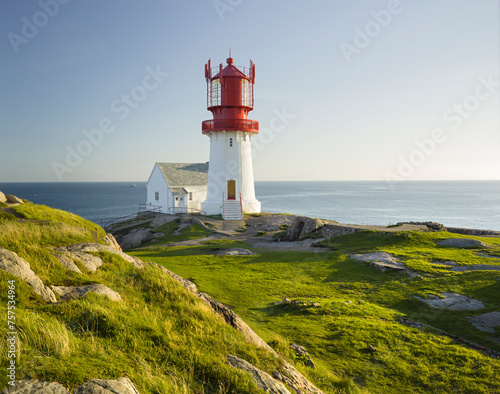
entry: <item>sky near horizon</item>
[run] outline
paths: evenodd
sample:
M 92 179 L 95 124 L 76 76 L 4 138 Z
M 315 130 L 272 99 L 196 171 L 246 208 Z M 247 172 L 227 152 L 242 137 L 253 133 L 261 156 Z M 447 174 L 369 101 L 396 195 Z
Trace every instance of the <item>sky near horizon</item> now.
M 210 57 L 214 66 L 226 60 L 230 47 L 236 65 L 247 66 L 251 58 L 256 65 L 255 106 L 248 118 L 260 121 L 261 133 L 252 139 L 255 180 L 470 180 L 500 180 L 500 13 L 498 0 L 385 1 L 373 0 L 353 1 L 237 0 L 145 1 L 115 0 L 50 0 L 28 1 L 4 0 L 0 1 L 0 182 L 67 181 L 146 181 L 155 162 L 206 162 L 209 157 L 209 139 L 201 134 L 201 122 L 212 117 L 206 109 L 206 85 L 203 66 Z

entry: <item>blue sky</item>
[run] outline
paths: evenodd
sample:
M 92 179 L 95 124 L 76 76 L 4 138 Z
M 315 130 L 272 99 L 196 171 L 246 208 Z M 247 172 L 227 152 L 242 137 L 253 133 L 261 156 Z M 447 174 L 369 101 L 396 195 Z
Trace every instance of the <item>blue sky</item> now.
M 213 65 L 225 61 L 230 47 L 236 64 L 246 66 L 251 58 L 256 65 L 255 108 L 249 117 L 260 122 L 262 133 L 253 139 L 255 180 L 349 180 L 500 179 L 500 167 L 499 4 L 498 0 L 377 1 L 214 0 L 169 1 L 93 0 L 51 0 L 29 1 L 3 0 L 0 4 L 0 135 L 0 181 L 146 181 L 155 162 L 201 162 L 209 160 L 209 139 L 201 134 L 201 121 L 212 118 L 206 107 L 205 62 L 211 57 Z M 105 131 L 91 132 L 99 127 Z

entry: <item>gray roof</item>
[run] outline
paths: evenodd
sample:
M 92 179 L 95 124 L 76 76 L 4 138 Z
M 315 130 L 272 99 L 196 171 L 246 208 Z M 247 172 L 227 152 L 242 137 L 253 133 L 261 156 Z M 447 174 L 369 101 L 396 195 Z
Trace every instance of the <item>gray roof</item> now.
M 207 185 L 208 163 L 163 163 L 157 162 L 158 165 L 161 172 L 169 187 L 170 188 L 175 187 L 198 186 Z
M 175 194 L 186 194 L 188 193 L 186 189 L 182 188 L 170 188 L 171 192 Z

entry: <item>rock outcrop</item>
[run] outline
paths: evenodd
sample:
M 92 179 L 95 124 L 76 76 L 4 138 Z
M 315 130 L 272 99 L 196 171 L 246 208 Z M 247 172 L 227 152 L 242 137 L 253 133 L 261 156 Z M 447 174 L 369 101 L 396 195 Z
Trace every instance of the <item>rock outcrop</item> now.
M 148 242 L 153 238 L 153 234 L 149 228 L 136 228 L 129 231 L 125 233 L 117 235 L 117 242 L 121 245 L 122 249 L 130 249 L 138 247 L 144 243 Z
M 220 251 L 217 254 L 216 252 L 217 255 L 232 256 L 250 255 L 254 255 L 256 254 L 247 249 L 241 248 L 231 248 L 233 249 L 228 249 Z
M 314 369 L 315 365 L 312 359 L 307 351 L 303 346 L 293 343 L 294 344 L 290 344 L 290 349 L 294 351 L 297 356 L 305 360 L 304 364 Z
M 451 268 L 451 271 L 458 272 L 476 271 L 493 270 L 500 270 L 500 266 L 498 265 L 476 264 L 478 265 L 462 266 L 458 266 Z
M 0 191 L 0 203 L 4 203 L 7 202 L 7 199 L 4 193 Z
M 56 252 L 52 250 L 51 249 L 51 254 L 68 270 L 74 271 L 78 273 L 81 273 L 81 271 L 75 263 L 73 259 L 74 258 L 71 258 L 69 254 L 65 254 L 64 252 Z
M 490 246 L 481 241 L 473 239 L 465 238 L 450 238 L 442 241 L 437 242 L 437 245 L 444 246 L 449 246 L 459 248 L 490 248 Z
M 178 219 L 178 217 L 173 215 L 161 215 L 153 219 L 149 225 L 152 228 L 156 228 L 161 226 L 172 221 L 174 221 Z
M 114 254 L 119 256 L 128 262 L 133 264 L 137 268 L 144 268 L 144 263 L 139 259 L 122 252 L 108 245 L 104 245 L 95 243 L 81 243 L 57 248 L 54 250 L 71 255 L 80 256 L 84 256 L 82 255 L 97 257 L 88 253 L 93 253 L 106 252 Z M 103 264 L 101 259 L 101 263 L 99 266 Z
M 109 233 L 107 233 L 102 239 L 102 241 L 106 242 L 108 245 L 117 250 L 121 252 L 122 252 L 122 248 L 121 247 L 118 243 L 113 235 Z
M 110 380 L 94 379 L 90 381 L 85 383 L 81 386 L 74 390 L 73 394 L 140 394 L 132 382 L 128 377 L 123 377 L 116 380 Z
M 500 327 L 500 312 L 492 312 L 484 314 L 478 316 L 470 317 L 468 318 L 470 323 L 476 328 L 481 331 L 492 333 L 496 332 L 495 331 L 495 327 Z
M 15 253 L 0 247 L 0 269 L 13 275 L 24 281 L 32 288 L 34 292 L 41 296 L 45 301 L 54 303 L 57 302 L 56 297 L 50 288 L 46 287 L 38 276 L 31 270 L 30 265 L 27 261 L 20 257 Z
M 56 382 L 45 382 L 33 379 L 26 380 L 16 381 L 14 386 L 2 390 L 0 394 L 70 394 L 70 391 L 60 384 Z
M 100 284 L 91 284 L 93 285 L 75 286 L 52 286 L 53 291 L 59 294 L 61 300 L 65 301 L 68 300 L 80 298 L 90 292 L 109 297 L 112 301 L 120 301 L 121 299 L 120 294 L 112 290 L 108 287 L 104 285 Z
M 276 380 L 270 375 L 263 371 L 257 368 L 248 362 L 236 356 L 232 355 L 228 355 L 226 358 L 227 363 L 233 367 L 244 371 L 250 374 L 253 380 L 258 387 L 269 393 L 278 394 L 290 394 L 289 390 L 280 382 Z
M 476 310 L 481 309 L 485 307 L 481 301 L 456 293 L 441 293 L 442 298 L 434 296 L 430 299 L 426 299 L 419 297 L 414 297 L 434 308 L 441 309 L 446 309 L 454 311 L 465 310 Z
M 140 394 L 132 382 L 128 377 L 123 377 L 116 380 L 110 380 L 94 379 L 73 390 L 73 394 Z M 70 394 L 70 391 L 60 384 L 56 382 L 45 382 L 33 379 L 25 380 L 16 381 L 16 385 L 2 390 L 0 394 Z
M 295 241 L 299 240 L 303 238 L 307 235 L 313 232 L 318 230 L 329 223 L 327 220 L 311 218 L 307 217 L 299 216 L 289 225 L 285 238 L 285 241 Z
M 17 204 L 23 204 L 23 201 L 19 198 L 13 195 L 8 194 L 6 195 L 5 196 L 8 203 Z
M 409 274 L 412 278 L 418 275 L 407 268 L 391 254 L 384 252 L 371 252 L 373 253 L 359 254 L 355 254 L 348 256 L 356 261 L 362 262 L 366 262 L 370 265 L 378 269 L 383 272 L 389 269 L 403 272 Z

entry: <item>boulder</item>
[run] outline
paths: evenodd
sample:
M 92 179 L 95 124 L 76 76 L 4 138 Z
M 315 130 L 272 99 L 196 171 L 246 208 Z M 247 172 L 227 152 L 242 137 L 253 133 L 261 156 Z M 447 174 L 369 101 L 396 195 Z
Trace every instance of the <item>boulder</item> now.
M 69 258 L 77 261 L 81 263 L 88 271 L 92 272 L 96 272 L 97 268 L 99 268 L 104 263 L 100 257 L 85 253 L 81 252 L 70 252 L 61 249 L 63 248 L 58 248 L 59 251 Z
M 139 394 L 139 391 L 135 387 L 131 380 L 127 377 L 123 377 L 116 380 L 112 380 L 94 379 L 87 382 L 73 391 L 73 394 Z
M 290 387 L 294 389 L 296 393 L 315 394 L 324 394 L 324 392 L 318 388 L 309 381 L 298 371 L 292 365 L 285 361 L 284 365 L 281 369 L 274 372 L 273 377 L 281 381 L 286 384 Z
M 27 283 L 32 288 L 34 292 L 41 296 L 43 300 L 54 303 L 58 301 L 51 289 L 45 286 L 39 277 L 32 271 L 28 262 L 15 253 L 0 247 L 0 269 L 9 273 L 19 278 Z
M 231 248 L 233 249 L 229 249 L 223 250 L 218 252 L 217 255 L 233 256 L 248 255 L 252 255 L 256 254 L 247 249 L 239 248 Z
M 106 242 L 108 245 L 117 250 L 121 252 L 122 252 L 122 249 L 118 243 L 113 235 L 109 233 L 107 233 L 102 239 L 102 241 Z
M 56 382 L 43 382 L 38 380 L 32 379 L 24 380 L 16 381 L 14 386 L 2 390 L 0 394 L 71 394 L 65 387 L 60 384 Z
M 8 203 L 18 204 L 22 204 L 24 202 L 21 199 L 13 195 L 8 194 L 6 195 L 5 196 Z
M 446 309 L 455 311 L 464 310 L 476 310 L 481 309 L 485 307 L 481 301 L 456 293 L 440 293 L 444 298 L 432 299 L 424 299 L 420 297 L 414 297 L 429 305 L 430 307 L 440 309 Z
M 0 203 L 4 203 L 7 202 L 7 198 L 6 198 L 5 194 L 0 191 Z
M 80 273 L 81 273 L 81 271 L 70 256 L 61 252 L 62 253 L 54 252 L 56 251 L 51 251 L 52 255 L 68 270 L 74 271 Z
M 64 247 L 60 247 L 56 249 L 56 250 L 78 258 L 84 256 L 89 256 L 98 257 L 87 253 L 97 253 L 102 251 L 114 254 L 119 256 L 128 262 L 133 264 L 137 268 L 144 268 L 144 263 L 139 259 L 117 250 L 109 245 L 105 245 L 94 243 L 78 243 L 80 244 L 75 244 Z M 102 260 L 99 258 L 101 262 L 99 266 L 102 265 Z
M 137 229 L 133 229 L 122 235 L 121 233 L 118 237 L 118 241 L 122 249 L 130 249 L 138 247 L 144 243 L 149 242 L 152 238 L 152 234 L 149 228 L 138 228 Z
M 126 377 L 123 377 L 116 380 L 110 380 L 94 379 L 87 382 L 73 391 L 73 394 L 140 394 L 130 379 Z M 56 382 L 44 382 L 33 379 L 16 381 L 16 385 L 2 390 L 0 394 L 70 394 L 70 391 L 60 384 Z
M 111 300 L 120 302 L 121 298 L 120 294 L 112 290 L 108 287 L 104 285 L 100 284 L 92 284 L 94 285 L 76 286 L 52 286 L 52 288 L 55 292 L 59 294 L 61 300 L 65 301 L 68 300 L 80 298 L 90 292 L 100 295 L 108 296 Z
M 280 382 L 274 379 L 268 374 L 262 370 L 258 369 L 248 362 L 239 358 L 239 357 L 232 355 L 228 355 L 226 358 L 227 363 L 233 367 L 244 371 L 250 374 L 253 380 L 258 387 L 269 393 L 278 394 L 290 394 L 289 390 Z
M 152 228 L 156 228 L 161 226 L 172 221 L 174 221 L 179 218 L 178 217 L 174 215 L 161 215 L 152 220 L 150 224 L 148 225 Z
M 450 238 L 436 243 L 441 246 L 449 246 L 459 248 L 490 248 L 490 246 L 481 241 L 473 239 L 465 238 Z
M 325 220 L 299 216 L 289 225 L 285 238 L 286 241 L 296 241 L 315 231 L 328 224 L 329 222 Z
M 458 272 L 474 271 L 495 270 L 500 270 L 500 266 L 498 265 L 477 264 L 476 265 L 464 266 L 458 266 L 451 268 L 451 271 Z
M 294 344 L 290 344 L 290 349 L 294 351 L 296 355 L 300 357 L 301 358 L 306 360 L 304 364 L 314 369 L 315 365 L 309 354 L 305 348 L 303 346 L 293 343 Z
M 470 323 L 476 328 L 481 331 L 492 333 L 496 332 L 495 331 L 495 327 L 500 327 L 500 312 L 492 312 L 484 314 L 478 316 L 470 317 L 468 318 Z

